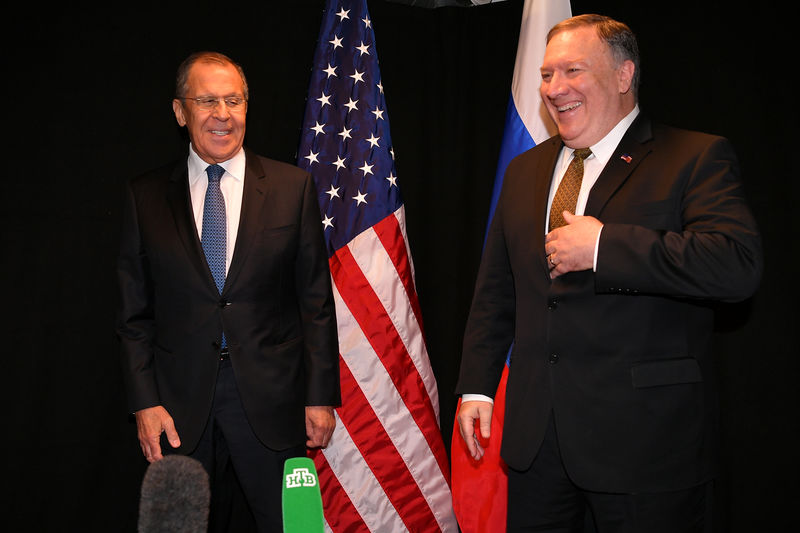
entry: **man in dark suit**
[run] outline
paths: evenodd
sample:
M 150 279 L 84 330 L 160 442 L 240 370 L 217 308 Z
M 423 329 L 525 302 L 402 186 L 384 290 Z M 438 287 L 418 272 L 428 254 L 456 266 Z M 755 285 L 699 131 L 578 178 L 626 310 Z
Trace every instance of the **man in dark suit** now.
M 712 351 L 713 301 L 741 301 L 754 293 L 762 271 L 760 236 L 743 196 L 736 159 L 729 142 L 722 138 L 653 124 L 639 112 L 637 97 L 639 58 L 635 37 L 626 25 L 602 16 L 586 15 L 565 20 L 550 31 L 542 68 L 541 96 L 560 134 L 522 154 L 509 164 L 495 215 L 490 226 L 466 331 L 458 392 L 464 395 L 458 417 L 461 434 L 476 461 L 483 455 L 479 437 L 490 438 L 491 402 L 512 343 L 501 456 L 509 467 L 508 531 L 582 531 L 587 508 L 597 532 L 701 532 L 707 521 L 717 444 L 717 405 Z
M 230 461 L 261 531 L 281 531 L 280 498 L 284 459 L 305 454 L 304 446 L 326 446 L 335 425 L 333 409 L 340 402 L 335 314 L 315 188 L 310 176 L 294 166 L 263 158 L 243 148 L 248 92 L 243 70 L 223 54 L 201 53 L 190 56 L 179 68 L 173 109 L 178 123 L 187 128 L 190 140 L 189 155 L 176 163 L 135 178 L 128 184 L 118 270 L 121 298 L 118 326 L 125 379 L 131 411 L 135 413 L 141 449 L 149 462 L 157 461 L 170 449 L 199 459 L 214 479 Z

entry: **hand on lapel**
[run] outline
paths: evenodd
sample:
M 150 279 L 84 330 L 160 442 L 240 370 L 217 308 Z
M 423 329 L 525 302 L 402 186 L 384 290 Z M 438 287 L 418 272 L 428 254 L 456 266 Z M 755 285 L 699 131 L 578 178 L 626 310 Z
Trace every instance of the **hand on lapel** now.
M 595 248 L 603 225 L 600 221 L 593 217 L 587 216 L 576 216 L 564 210 L 564 217 L 566 225 L 549 232 L 545 239 L 545 249 L 551 280 L 568 272 L 592 269 L 594 265 Z

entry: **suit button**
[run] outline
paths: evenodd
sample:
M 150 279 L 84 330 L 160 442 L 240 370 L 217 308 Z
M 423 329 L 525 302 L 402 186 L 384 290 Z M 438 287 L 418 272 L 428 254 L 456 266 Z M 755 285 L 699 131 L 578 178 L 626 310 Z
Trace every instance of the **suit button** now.
M 556 298 L 552 298 L 548 300 L 548 304 L 547 306 L 548 310 L 555 310 L 558 306 L 558 302 Z
M 558 362 L 559 358 L 560 357 L 556 354 L 551 354 L 549 357 L 549 361 L 551 364 L 555 364 Z
M 223 308 L 230 304 L 226 301 L 227 300 L 221 299 L 218 304 L 219 306 L 219 307 Z

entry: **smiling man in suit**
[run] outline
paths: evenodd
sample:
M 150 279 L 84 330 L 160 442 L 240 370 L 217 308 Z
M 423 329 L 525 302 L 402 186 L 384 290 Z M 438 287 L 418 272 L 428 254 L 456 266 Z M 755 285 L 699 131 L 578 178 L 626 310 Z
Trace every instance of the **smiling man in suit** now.
M 478 437 L 490 438 L 492 400 L 512 344 L 501 455 L 508 466 L 508 531 L 582 531 L 587 511 L 597 532 L 698 532 L 709 526 L 710 493 L 717 449 L 717 403 L 712 355 L 713 301 L 741 301 L 754 293 L 762 271 L 761 245 L 755 222 L 744 200 L 737 161 L 730 144 L 723 138 L 653 124 L 638 108 L 639 55 L 635 37 L 626 25 L 603 16 L 583 15 L 561 22 L 548 34 L 540 94 L 560 133 L 514 159 L 507 169 L 499 202 L 487 237 L 465 335 L 461 372 L 457 392 L 464 394 L 458 416 L 460 432 L 474 458 L 479 461 L 483 451 Z
M 286 458 L 305 455 L 305 447 L 326 446 L 335 426 L 333 409 L 340 401 L 335 314 L 315 188 L 310 176 L 296 167 L 259 156 L 243 147 L 249 93 L 243 70 L 222 53 L 202 52 L 189 57 L 179 67 L 173 108 L 178 125 L 187 127 L 190 141 L 188 155 L 179 161 L 131 180 L 127 187 L 118 270 L 121 298 L 117 330 L 121 341 L 124 375 L 131 411 L 135 413 L 140 444 L 147 461 L 157 461 L 166 453 L 183 453 L 198 459 L 213 477 L 231 462 L 260 531 L 281 531 L 280 495 L 283 464 Z

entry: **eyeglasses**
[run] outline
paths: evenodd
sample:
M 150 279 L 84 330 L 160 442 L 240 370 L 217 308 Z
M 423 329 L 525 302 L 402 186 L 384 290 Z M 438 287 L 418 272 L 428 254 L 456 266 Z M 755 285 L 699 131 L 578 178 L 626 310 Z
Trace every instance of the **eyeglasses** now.
M 202 109 L 208 110 L 212 110 L 216 108 L 220 101 L 224 101 L 226 107 L 236 110 L 240 108 L 246 103 L 246 99 L 238 96 L 217 97 L 211 96 L 204 96 L 200 97 L 178 97 L 182 100 L 191 100 Z

